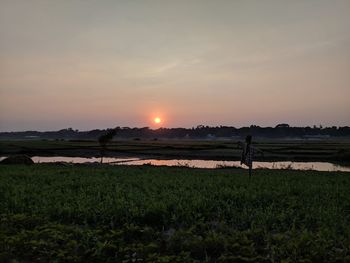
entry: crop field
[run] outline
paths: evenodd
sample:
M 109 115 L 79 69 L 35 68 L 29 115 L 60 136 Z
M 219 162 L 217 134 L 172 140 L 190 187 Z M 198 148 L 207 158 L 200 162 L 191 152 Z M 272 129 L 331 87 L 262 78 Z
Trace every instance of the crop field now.
M 193 169 L 182 167 L 122 166 L 112 167 L 105 165 L 96 166 L 76 165 L 70 167 L 44 164 L 28 166 L 0 165 L 0 262 L 350 262 L 350 173 L 279 170 L 255 170 L 251 180 L 248 179 L 247 172 L 241 169 Z
M 145 156 L 155 158 L 221 160 L 240 160 L 241 150 L 238 146 L 238 140 L 216 140 L 210 141 L 188 140 L 120 140 L 109 143 L 104 154 L 108 156 Z M 258 160 L 265 161 L 280 161 L 284 160 L 297 161 L 319 161 L 343 163 L 350 163 L 350 139 L 341 140 L 321 140 L 317 141 L 299 140 L 257 140 L 254 145 L 264 151 L 264 157 L 257 156 Z M 32 156 L 66 156 L 95 157 L 100 156 L 101 146 L 95 141 L 71 141 L 37 140 L 29 140 L 25 141 L 0 141 L 0 155 L 5 156 L 11 154 L 26 154 Z

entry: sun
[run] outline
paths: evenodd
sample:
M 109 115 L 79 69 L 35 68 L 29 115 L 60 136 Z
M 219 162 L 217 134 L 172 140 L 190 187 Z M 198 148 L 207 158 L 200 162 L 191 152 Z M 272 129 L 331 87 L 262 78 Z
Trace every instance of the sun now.
M 155 119 L 154 117 L 154 121 L 156 124 L 160 124 L 162 120 L 158 117 L 156 117 Z

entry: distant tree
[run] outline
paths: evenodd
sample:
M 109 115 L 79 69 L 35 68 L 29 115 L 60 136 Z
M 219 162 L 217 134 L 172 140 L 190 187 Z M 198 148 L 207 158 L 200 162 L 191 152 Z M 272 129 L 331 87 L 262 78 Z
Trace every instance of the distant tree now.
M 101 163 L 103 163 L 103 158 L 104 154 L 107 149 L 107 144 L 111 142 L 113 138 L 116 134 L 116 129 L 108 129 L 106 133 L 102 135 L 98 138 L 98 141 L 101 147 L 100 151 L 101 155 Z
M 275 128 L 289 128 L 290 127 L 289 124 L 283 123 L 276 125 Z

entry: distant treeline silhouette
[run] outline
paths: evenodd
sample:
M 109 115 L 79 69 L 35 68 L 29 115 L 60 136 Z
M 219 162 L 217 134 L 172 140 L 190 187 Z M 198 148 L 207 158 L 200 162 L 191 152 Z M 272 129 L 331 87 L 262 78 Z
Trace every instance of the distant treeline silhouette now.
M 275 127 L 262 127 L 254 125 L 238 128 L 226 126 L 221 126 L 213 127 L 201 125 L 191 128 L 167 128 L 151 129 L 148 127 L 139 128 L 121 127 L 116 127 L 114 139 L 122 138 L 135 139 L 159 139 L 157 138 L 202 139 L 229 138 L 242 138 L 249 134 L 257 138 L 293 138 L 316 139 L 324 139 L 334 137 L 350 137 L 350 126 L 338 127 L 334 126 L 330 127 L 315 126 L 311 127 L 292 127 L 287 124 L 280 124 Z M 50 131 L 42 132 L 34 131 L 12 132 L 0 132 L 0 139 L 59 139 L 82 140 L 96 140 L 112 129 L 96 129 L 88 131 L 81 131 L 70 128 L 57 131 Z

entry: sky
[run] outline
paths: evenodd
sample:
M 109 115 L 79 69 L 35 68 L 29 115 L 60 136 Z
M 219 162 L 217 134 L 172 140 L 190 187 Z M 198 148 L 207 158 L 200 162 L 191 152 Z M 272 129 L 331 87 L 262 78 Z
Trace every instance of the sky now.
M 225 125 L 239 127 L 250 125 L 269 126 L 285 123 L 295 126 L 343 126 L 350 125 L 350 0 L 297 0 L 293 1 L 279 0 L 234 0 L 158 0 L 100 0 L 63 0 L 59 1 L 49 0 L 0 0 L 0 131 L 55 130 L 71 127 L 81 130 L 121 126 L 140 127 L 191 127 L 199 125 Z M 158 125 L 152 120 L 157 117 L 162 120 Z

